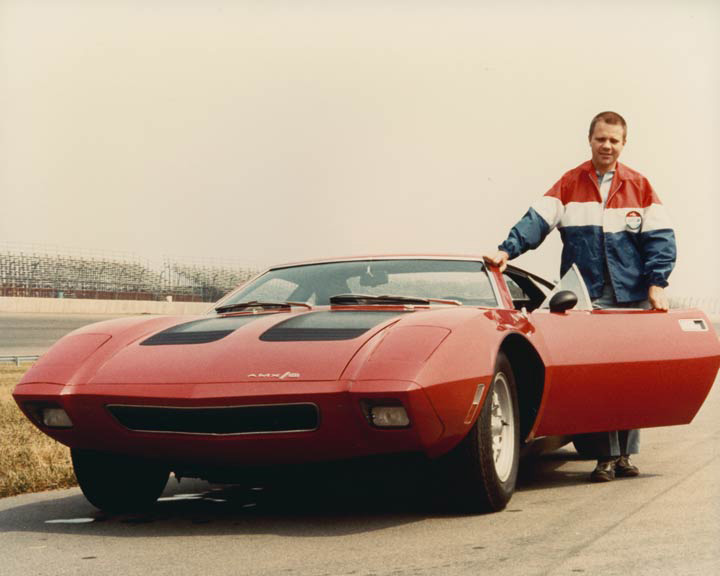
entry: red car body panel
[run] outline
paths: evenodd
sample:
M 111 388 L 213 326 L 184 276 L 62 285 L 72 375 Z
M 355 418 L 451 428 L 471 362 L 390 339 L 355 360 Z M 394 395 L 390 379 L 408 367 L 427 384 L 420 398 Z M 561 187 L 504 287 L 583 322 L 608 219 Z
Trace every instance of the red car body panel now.
M 543 368 L 541 397 L 528 437 L 689 423 L 702 404 L 720 366 L 720 341 L 701 311 L 570 311 L 562 314 L 539 310 L 529 313 L 515 310 L 506 282 L 497 269 L 489 269 L 498 293 L 499 307 L 461 306 L 382 306 L 303 309 L 272 311 L 255 315 L 248 311 L 221 317 L 247 319 L 247 323 L 218 340 L 179 346 L 147 345 L 147 339 L 169 329 L 216 316 L 121 319 L 87 326 L 63 338 L 28 371 L 13 393 L 20 407 L 45 433 L 72 447 L 155 458 L 190 466 L 247 466 L 341 459 L 400 452 L 422 452 L 433 458 L 442 455 L 457 445 L 473 426 L 492 381 L 497 357 L 509 337 L 518 338 L 538 355 Z M 317 405 L 319 424 L 312 430 L 217 435 L 128 429 L 109 411 L 109 405 L 188 409 L 309 404 Z M 301 319 L 317 312 L 346 314 L 367 311 L 388 311 L 388 316 L 357 337 L 328 341 L 269 341 L 261 336 L 290 319 Z M 370 425 L 363 403 L 387 401 L 404 405 L 412 424 L 405 428 L 381 429 Z M 74 425 L 70 428 L 49 428 L 39 423 L 34 410 L 43 403 L 64 407 Z M 680 319 L 705 322 L 708 328 L 702 331 L 683 330 Z
M 534 314 L 533 322 L 537 329 L 539 344 L 548 367 L 542 408 L 534 430 L 535 435 L 568 434 L 609 430 L 619 430 L 689 423 L 707 396 L 718 369 L 718 338 L 713 331 L 682 332 L 679 319 L 700 318 L 697 312 L 678 311 L 662 312 L 631 310 L 597 310 L 591 312 L 571 311 L 564 315 L 552 314 Z M 571 419 L 568 415 L 582 416 Z
M 201 347 L 195 354 L 191 346 L 181 355 L 174 346 L 141 346 L 139 342 L 135 342 L 116 353 L 111 361 L 99 368 L 89 383 L 136 383 L 140 384 L 171 383 L 229 383 L 247 381 L 250 374 L 283 374 L 289 371 L 299 374 L 298 381 L 334 381 L 339 379 L 348 363 L 363 343 L 362 339 L 343 340 L 332 342 L 332 353 L 328 354 L 328 347 L 312 341 L 285 342 L 268 342 L 260 340 L 260 336 L 274 324 L 287 319 L 288 313 L 269 313 L 216 342 L 194 345 Z M 397 319 L 384 323 L 360 337 L 365 340 Z M 187 322 L 198 318 L 187 318 L 182 321 Z M 308 313 L 296 312 L 291 315 Z

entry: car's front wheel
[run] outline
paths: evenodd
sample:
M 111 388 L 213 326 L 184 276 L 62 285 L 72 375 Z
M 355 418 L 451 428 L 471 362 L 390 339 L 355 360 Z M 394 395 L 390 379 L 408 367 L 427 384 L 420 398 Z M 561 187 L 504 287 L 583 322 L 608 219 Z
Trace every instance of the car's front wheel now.
M 75 474 L 82 492 L 90 503 L 102 510 L 110 512 L 125 512 L 141 510 L 150 506 L 155 502 L 165 488 L 169 475 L 169 470 L 161 464 L 125 456 L 100 452 L 71 449 L 71 453 Z
M 517 478 L 519 459 L 520 434 L 516 384 L 511 365 L 502 351 L 498 357 L 492 381 L 479 416 L 467 436 L 448 456 L 451 463 L 450 496 L 458 508 L 470 512 L 489 512 L 502 510 L 506 506 L 514 491 Z

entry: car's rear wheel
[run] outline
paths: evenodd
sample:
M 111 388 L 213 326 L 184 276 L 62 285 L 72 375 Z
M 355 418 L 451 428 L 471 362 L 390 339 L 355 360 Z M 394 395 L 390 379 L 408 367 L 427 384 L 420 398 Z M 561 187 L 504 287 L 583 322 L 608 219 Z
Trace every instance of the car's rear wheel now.
M 75 474 L 82 492 L 91 504 L 102 510 L 110 512 L 122 512 L 137 511 L 150 507 L 157 499 L 163 491 L 169 476 L 168 468 L 160 464 L 145 460 L 119 455 L 99 452 L 71 449 L 71 453 Z
M 470 512 L 489 512 L 502 510 L 506 506 L 514 491 L 517 478 L 519 459 L 520 433 L 516 386 L 512 367 L 502 351 L 498 357 L 492 382 L 477 420 L 466 437 L 448 456 L 450 463 L 450 498 L 458 508 Z

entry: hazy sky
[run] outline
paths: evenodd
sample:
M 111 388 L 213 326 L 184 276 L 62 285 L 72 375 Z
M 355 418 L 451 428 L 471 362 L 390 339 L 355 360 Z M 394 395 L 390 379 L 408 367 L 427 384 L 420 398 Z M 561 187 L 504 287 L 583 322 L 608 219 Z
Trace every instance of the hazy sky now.
M 669 210 L 677 229 L 680 261 L 670 281 L 673 294 L 720 295 L 720 192 L 717 171 L 720 149 L 720 3 L 713 1 L 399 1 L 220 1 L 0 0 L 0 240 L 129 251 L 148 257 L 168 254 L 192 257 L 214 256 L 264 264 L 345 254 L 416 252 L 482 253 L 493 250 L 524 211 L 568 169 L 589 158 L 586 127 L 595 112 L 612 108 L 627 117 L 630 135 L 621 160 L 648 176 Z M 558 275 L 560 240 L 556 232 L 539 250 L 520 258 L 516 263 L 551 277 Z

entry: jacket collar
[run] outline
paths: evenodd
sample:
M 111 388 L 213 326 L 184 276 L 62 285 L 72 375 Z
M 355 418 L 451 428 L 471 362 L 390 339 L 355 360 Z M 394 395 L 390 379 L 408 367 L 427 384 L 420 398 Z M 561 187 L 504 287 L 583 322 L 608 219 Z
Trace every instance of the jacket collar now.
M 615 174 L 613 180 L 617 179 L 618 181 L 630 179 L 629 178 L 628 168 L 624 165 L 617 161 L 615 169 Z M 580 165 L 580 169 L 584 172 L 586 172 L 596 179 L 596 170 L 592 161 L 593 160 L 589 160 Z
M 607 201 L 608 202 L 621 186 L 624 180 L 627 180 L 629 176 L 628 168 L 619 162 L 616 162 L 615 173 L 612 182 Z M 580 165 L 581 171 L 587 174 L 587 175 L 593 182 L 599 194 L 599 190 L 597 184 L 597 173 L 591 159 Z

